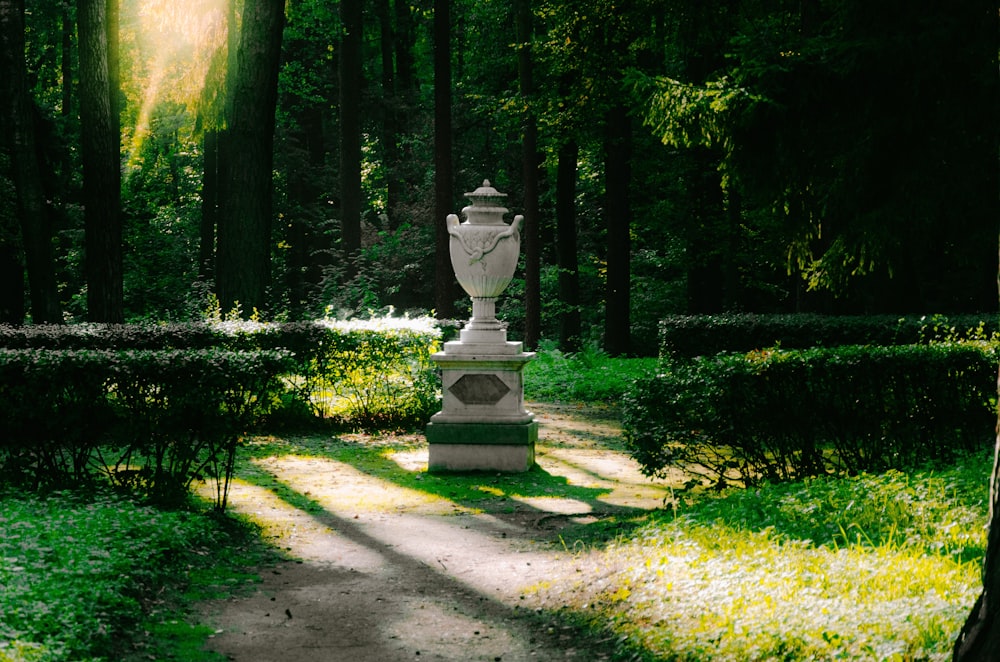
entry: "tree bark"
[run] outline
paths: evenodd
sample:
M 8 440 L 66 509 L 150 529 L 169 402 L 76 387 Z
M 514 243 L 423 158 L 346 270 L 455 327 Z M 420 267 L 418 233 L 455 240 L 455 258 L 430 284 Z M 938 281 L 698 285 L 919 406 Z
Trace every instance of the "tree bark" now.
M 376 4 L 380 30 L 381 78 L 383 103 L 382 130 L 383 155 L 386 180 L 386 205 L 385 214 L 388 220 L 388 229 L 395 230 L 399 225 L 397 209 L 402 196 L 402 180 L 399 174 L 399 154 L 397 133 L 401 118 L 396 87 L 396 72 L 394 63 L 395 45 L 395 32 L 392 25 L 392 16 L 389 0 L 378 0 Z
M 990 482 L 990 496 L 989 523 L 986 553 L 983 568 L 983 589 L 971 611 L 954 645 L 953 658 L 954 662 L 994 662 L 1000 660 L 1000 434 L 998 434 L 994 455 L 994 464 Z M 1000 379 L 998 379 L 998 390 L 1000 390 Z
M 88 320 L 96 322 L 119 323 L 124 321 L 123 293 L 122 229 L 120 195 L 120 140 L 119 121 L 115 114 L 118 99 L 112 100 L 113 83 L 109 58 L 108 23 L 108 3 L 104 0 L 78 0 L 77 10 L 80 69 L 80 109 L 82 129 L 83 190 L 85 231 L 85 267 L 87 286 Z
M 224 311 L 230 310 L 238 304 L 244 317 L 265 309 L 270 274 L 273 144 L 277 86 L 284 15 L 284 0 L 247 0 L 244 4 L 235 73 L 231 71 L 232 90 L 225 152 L 239 157 L 225 159 L 225 180 L 217 237 L 216 271 L 217 295 Z
M 458 296 L 456 281 L 450 260 L 449 239 L 446 224 L 446 216 L 453 212 L 453 173 L 451 119 L 451 84 L 450 17 L 448 0 L 434 0 L 434 135 L 435 197 L 433 225 L 435 232 L 435 303 L 436 313 L 439 318 L 450 318 L 456 315 L 455 301 Z
M 395 51 L 397 92 L 405 98 L 409 98 L 415 90 L 415 68 L 413 52 L 414 36 L 411 2 L 407 0 L 394 0 L 395 26 L 394 45 Z
M 362 211 L 361 174 L 361 112 L 360 103 L 362 80 L 361 46 L 363 25 L 362 0 L 340 0 L 340 15 L 343 28 L 339 58 L 339 94 L 341 143 L 340 148 L 340 181 L 342 258 L 345 262 L 348 278 L 355 274 L 355 262 L 361 247 L 361 215 Z
M 520 92 L 525 109 L 522 121 L 522 173 L 524 196 L 524 222 L 523 235 L 525 258 L 525 319 L 524 346 L 532 351 L 537 348 L 541 333 L 539 203 L 539 168 L 540 160 L 537 147 L 538 127 L 532 104 L 534 89 L 531 53 L 531 41 L 533 36 L 531 0 L 518 0 L 515 4 L 518 51 L 518 72 Z
M 199 247 L 198 270 L 200 281 L 211 282 L 214 276 L 215 268 L 216 230 L 218 220 L 220 195 L 220 148 L 221 138 L 219 129 L 206 129 L 203 135 L 203 165 L 201 199 L 201 218 L 199 226 Z
M 28 94 L 25 55 L 23 2 L 15 0 L 0 0 L 0 78 L 2 82 L 2 118 L 6 133 L 5 140 L 9 147 L 12 180 L 16 195 L 16 207 L 29 283 L 32 320 L 37 323 L 62 322 L 52 246 L 51 214 L 46 200 L 39 161 L 33 117 L 33 101 Z M 21 324 L 24 319 L 24 274 L 16 241 L 12 238 L 4 241 L 4 299 L 0 304 L 0 316 L 5 322 Z
M 556 218 L 556 250 L 560 307 L 559 318 L 559 346 L 563 352 L 577 352 L 581 347 L 581 325 L 578 258 L 577 253 L 576 200 L 577 167 L 579 155 L 579 146 L 574 140 L 568 140 L 559 148 L 557 165 L 555 210 Z
M 630 265 L 631 247 L 630 234 L 631 216 L 629 187 L 631 179 L 631 124 L 627 108 L 622 105 L 615 105 L 606 116 L 605 155 L 605 173 L 607 264 L 604 337 L 604 349 L 613 356 L 625 355 L 630 351 Z
M 63 1 L 61 11 L 61 25 L 62 23 L 60 64 L 61 68 L 61 113 L 63 117 L 72 117 L 72 90 L 73 82 L 72 49 L 73 37 L 75 30 L 75 25 L 70 14 L 71 2 Z

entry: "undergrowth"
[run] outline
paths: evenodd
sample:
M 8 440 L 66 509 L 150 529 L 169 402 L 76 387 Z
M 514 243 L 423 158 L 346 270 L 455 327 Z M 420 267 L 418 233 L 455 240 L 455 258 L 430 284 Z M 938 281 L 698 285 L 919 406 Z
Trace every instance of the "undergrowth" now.
M 5 531 L 0 543 L 0 662 L 38 662 L 148 659 L 152 650 L 157 660 L 166 653 L 189 661 L 213 659 L 200 651 L 209 632 L 186 622 L 184 603 L 211 595 L 209 587 L 229 593 L 256 579 L 242 570 L 253 561 L 246 557 L 252 531 L 232 520 L 196 512 L 159 510 L 112 494 L 81 494 L 63 490 L 42 496 L 0 491 L 0 526 Z
M 527 364 L 524 373 L 526 399 L 556 403 L 577 402 L 618 406 L 625 393 L 636 379 L 653 374 L 659 361 L 654 358 L 614 358 L 596 347 L 590 346 L 577 353 L 564 353 L 557 349 L 553 343 L 543 341 L 535 359 Z
M 988 458 L 973 456 L 943 470 L 811 480 L 707 495 L 650 518 L 646 524 L 609 544 L 583 579 L 539 587 L 539 598 L 549 604 L 564 603 L 576 619 L 614 631 L 641 660 L 793 660 L 816 659 L 889 660 L 948 660 L 952 644 L 981 587 L 980 562 L 984 554 Z

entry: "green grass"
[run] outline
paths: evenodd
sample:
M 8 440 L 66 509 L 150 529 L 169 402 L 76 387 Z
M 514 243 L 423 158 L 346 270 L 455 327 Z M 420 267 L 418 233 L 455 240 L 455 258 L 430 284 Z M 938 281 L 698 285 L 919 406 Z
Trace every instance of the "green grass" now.
M 246 545 L 252 540 L 243 524 L 195 512 L 163 511 L 111 494 L 79 494 L 64 490 L 42 496 L 7 492 L 0 493 L 0 525 L 5 533 L 0 541 L 0 662 L 37 662 L 148 659 L 218 660 L 200 650 L 208 633 L 204 627 L 191 626 L 186 618 L 187 605 L 220 589 L 228 594 L 256 579 L 241 569 L 258 558 Z
M 986 494 L 990 458 L 974 457 L 941 471 L 823 479 L 706 496 L 676 510 L 651 517 L 644 526 L 612 542 L 586 576 L 601 578 L 539 588 L 540 600 L 561 600 L 574 619 L 614 631 L 641 660 L 929 660 L 950 658 L 951 646 L 980 589 L 980 563 L 985 547 Z
M 579 402 L 617 405 L 634 380 L 655 371 L 658 362 L 656 358 L 613 358 L 597 348 L 589 347 L 578 353 L 564 354 L 549 343 L 543 343 L 534 360 L 527 364 L 524 373 L 526 399 L 550 402 Z

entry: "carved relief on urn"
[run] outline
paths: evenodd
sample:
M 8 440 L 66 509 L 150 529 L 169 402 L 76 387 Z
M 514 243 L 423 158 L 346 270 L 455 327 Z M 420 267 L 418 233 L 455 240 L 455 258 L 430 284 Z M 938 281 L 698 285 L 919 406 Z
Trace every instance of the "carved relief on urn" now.
M 523 220 L 522 216 L 516 216 L 509 226 L 502 218 L 509 211 L 501 205 L 506 195 L 493 188 L 488 180 L 484 180 L 483 185 L 474 191 L 464 195 L 473 202 L 461 210 L 467 221 L 460 223 L 457 215 L 451 213 L 447 218 L 447 225 L 450 238 L 450 256 L 458 282 L 473 299 L 498 297 L 508 285 L 513 276 L 518 260 L 520 244 L 520 226 Z

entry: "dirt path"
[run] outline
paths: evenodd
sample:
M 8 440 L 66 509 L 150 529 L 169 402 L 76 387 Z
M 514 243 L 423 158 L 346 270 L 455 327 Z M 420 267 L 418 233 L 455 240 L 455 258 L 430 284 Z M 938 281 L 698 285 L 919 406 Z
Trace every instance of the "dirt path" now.
M 664 481 L 648 481 L 621 448 L 619 427 L 609 414 L 565 406 L 532 406 L 541 425 L 537 454 L 539 486 L 530 496 L 510 496 L 504 492 L 505 477 L 496 476 L 496 498 L 478 502 L 447 498 L 392 482 L 333 459 L 282 455 L 256 463 L 283 491 L 247 482 L 234 486 L 230 507 L 254 516 L 291 560 L 261 571 L 263 579 L 254 595 L 206 604 L 203 619 L 218 629 L 209 647 L 239 662 L 390 662 L 406 660 L 609 660 L 611 642 L 579 639 L 573 629 L 537 617 L 532 587 L 581 572 L 581 551 L 559 545 L 559 530 L 572 523 L 585 524 L 605 516 L 659 507 L 670 492 Z M 416 480 L 425 476 L 425 446 L 391 457 Z

